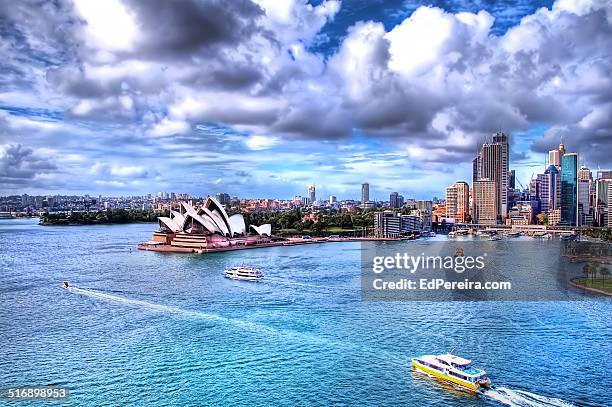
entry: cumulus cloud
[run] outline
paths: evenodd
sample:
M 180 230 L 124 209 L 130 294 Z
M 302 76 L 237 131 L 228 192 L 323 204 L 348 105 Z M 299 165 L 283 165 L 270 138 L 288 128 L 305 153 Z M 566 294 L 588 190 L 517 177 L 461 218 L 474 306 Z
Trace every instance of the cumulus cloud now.
M 8 145 L 0 146 L 0 185 L 4 186 L 8 188 L 16 186 L 24 187 L 34 180 L 38 177 L 56 171 L 57 167 L 55 163 L 49 159 L 36 155 L 33 149 L 25 147 L 20 144 L 10 144 Z
M 494 33 L 495 17 L 486 11 L 456 13 L 433 6 L 420 6 L 392 27 L 366 18 L 352 23 L 327 56 L 316 51 L 317 35 L 341 12 L 342 2 L 329 0 L 313 5 L 306 1 L 232 0 L 191 0 L 174 3 L 162 1 L 112 0 L 101 6 L 88 1 L 64 1 L 0 4 L 0 50 L 6 57 L 0 63 L 0 102 L 59 111 L 61 119 L 49 121 L 12 114 L 0 128 L 3 140 L 14 141 L 10 135 L 29 124 L 33 132 L 28 139 L 44 147 L 44 138 L 58 131 L 43 126 L 74 126 L 82 129 L 59 140 L 65 155 L 84 154 L 100 162 L 126 162 L 117 157 L 104 158 L 109 140 L 123 144 L 115 152 L 158 161 L 157 154 L 167 154 L 166 163 L 175 158 L 184 164 L 219 166 L 229 157 L 273 148 L 302 153 L 315 147 L 331 151 L 360 137 L 392 146 L 411 162 L 413 170 L 438 171 L 445 163 L 468 163 L 482 137 L 500 129 L 517 133 L 539 126 L 546 130 L 529 145 L 535 153 L 545 152 L 562 137 L 570 149 L 579 149 L 590 165 L 612 165 L 606 153 L 612 146 L 612 5 L 606 0 L 557 1 L 551 8 L 541 8 L 521 20 L 503 34 Z M 149 161 L 98 169 L 109 181 L 158 175 L 145 170 Z M 213 125 L 222 127 L 235 136 L 222 138 L 197 129 Z M 311 142 L 310 148 L 294 151 L 296 141 Z M 75 152 L 79 139 L 84 150 Z M 210 184 L 220 177 L 210 175 Z

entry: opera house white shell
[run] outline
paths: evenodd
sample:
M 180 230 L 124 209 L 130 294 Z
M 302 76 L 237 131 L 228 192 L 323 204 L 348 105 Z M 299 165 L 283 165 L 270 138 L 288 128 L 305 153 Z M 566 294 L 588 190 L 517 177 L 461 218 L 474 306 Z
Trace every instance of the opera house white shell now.
M 180 211 L 176 211 L 172 210 L 170 217 L 159 217 L 158 222 L 161 230 L 174 233 L 215 234 L 221 235 L 229 238 L 246 235 L 246 225 L 243 216 L 240 214 L 229 216 L 221 204 L 214 197 L 208 197 L 203 206 L 196 210 L 195 208 L 185 202 L 181 202 Z M 271 236 L 271 224 L 265 224 L 260 226 L 250 225 L 252 230 L 262 236 Z

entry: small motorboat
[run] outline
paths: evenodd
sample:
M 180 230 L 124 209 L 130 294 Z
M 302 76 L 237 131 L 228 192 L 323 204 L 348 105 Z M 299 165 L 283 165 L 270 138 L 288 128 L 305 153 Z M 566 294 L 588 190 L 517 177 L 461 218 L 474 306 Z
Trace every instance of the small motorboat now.
M 70 287 L 68 281 L 63 281 L 62 288 L 67 289 Z
M 491 234 L 490 240 L 495 241 L 502 240 L 502 236 L 501 236 L 497 234 L 493 234 L 492 236 Z

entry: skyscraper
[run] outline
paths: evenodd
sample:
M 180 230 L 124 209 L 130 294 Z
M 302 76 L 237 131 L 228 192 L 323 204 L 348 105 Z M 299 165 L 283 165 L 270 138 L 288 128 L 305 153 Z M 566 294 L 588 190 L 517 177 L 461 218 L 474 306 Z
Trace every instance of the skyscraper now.
M 592 215 L 590 193 L 592 178 L 590 169 L 584 166 L 582 166 L 578 171 L 578 213 L 579 215 L 578 220 L 580 226 L 590 224 L 593 219 Z
M 309 203 L 312 204 L 316 201 L 316 188 L 314 184 L 313 184 L 309 186 L 308 191 L 308 195 Z
M 548 162 L 549 160 L 549 165 L 553 165 L 557 167 L 560 167 L 560 162 L 561 164 L 560 158 L 560 154 L 559 150 L 555 149 L 549 151 L 549 155 Z
M 363 183 L 362 186 L 361 197 L 361 201 L 362 205 L 366 203 L 366 202 L 370 200 L 369 197 L 369 184 L 367 183 Z
M 485 142 L 481 147 L 477 157 L 473 162 L 473 176 L 476 175 L 474 181 L 485 180 L 494 181 L 496 190 L 495 196 L 497 200 L 496 204 L 491 206 L 497 211 L 495 218 L 506 218 L 508 213 L 509 166 L 509 151 L 508 136 L 501 132 L 493 134 L 491 142 Z
M 469 212 L 469 185 L 463 181 L 458 181 L 451 186 L 446 188 L 446 218 L 454 218 L 457 223 L 465 223 L 467 220 Z
M 572 226 L 578 226 L 578 153 L 569 153 L 563 155 L 561 159 L 561 224 Z
M 498 202 L 497 195 L 497 183 L 492 180 L 482 179 L 474 182 L 472 189 L 473 222 L 475 223 L 487 225 L 492 225 L 497 223 L 497 215 L 499 211 L 497 207 Z

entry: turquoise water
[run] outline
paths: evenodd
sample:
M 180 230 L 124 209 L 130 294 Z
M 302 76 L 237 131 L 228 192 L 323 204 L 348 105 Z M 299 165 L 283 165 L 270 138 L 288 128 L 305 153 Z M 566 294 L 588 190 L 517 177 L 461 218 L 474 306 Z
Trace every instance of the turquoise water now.
M 583 298 L 579 301 L 507 302 L 363 302 L 360 296 L 360 246 L 356 242 L 259 249 L 197 256 L 137 251 L 134 244 L 149 239 L 153 224 L 64 227 L 40 227 L 35 220 L 1 220 L 0 225 L 0 387 L 12 385 L 62 385 L 72 390 L 67 405 L 314 405 L 446 405 L 612 405 L 612 392 L 609 385 L 612 348 L 612 303 L 609 299 Z M 485 397 L 469 395 L 446 387 L 409 369 L 409 358 L 427 353 L 441 353 L 453 349 L 485 370 L 502 390 Z M 260 267 L 267 277 L 257 284 L 224 279 L 222 269 L 240 263 Z M 64 279 L 77 288 L 70 291 L 59 288 Z

